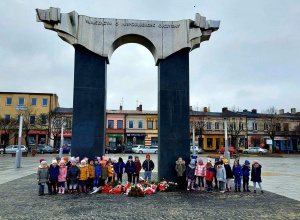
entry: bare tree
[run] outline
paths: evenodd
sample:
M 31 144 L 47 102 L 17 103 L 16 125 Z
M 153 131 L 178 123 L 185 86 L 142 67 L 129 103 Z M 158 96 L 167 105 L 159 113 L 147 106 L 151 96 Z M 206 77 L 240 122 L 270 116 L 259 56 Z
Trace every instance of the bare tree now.
M 241 125 L 242 121 L 241 119 L 240 121 L 240 117 L 228 117 L 228 133 L 231 137 L 231 146 L 232 146 L 237 149 L 238 143 L 238 137 L 241 132 L 243 129 L 243 125 Z
M 203 140 L 202 136 L 204 132 L 204 129 L 206 125 L 206 123 L 204 119 L 204 116 L 194 116 L 193 118 L 192 116 L 191 124 L 192 128 L 191 129 L 191 133 L 192 135 L 192 130 L 193 126 L 195 129 L 195 134 L 196 138 L 198 135 L 198 146 L 202 148 L 203 148 Z
M 261 144 L 262 140 L 263 139 L 259 136 L 252 136 L 251 139 L 251 144 L 254 146 L 259 146 Z
M 15 138 L 15 134 L 19 133 L 18 132 L 18 129 L 17 120 L 14 118 L 7 119 L 3 118 L 0 114 L 0 131 L 2 131 L 1 138 L 2 139 L 4 140 L 4 154 L 7 146 L 8 146 L 9 142 L 9 140 Z

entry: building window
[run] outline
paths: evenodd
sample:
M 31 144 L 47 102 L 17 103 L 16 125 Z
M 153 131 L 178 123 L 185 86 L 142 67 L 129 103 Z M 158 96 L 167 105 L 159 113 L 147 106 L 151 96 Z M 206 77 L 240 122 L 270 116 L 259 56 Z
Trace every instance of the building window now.
M 43 114 L 41 117 L 41 123 L 42 125 L 46 125 L 47 123 L 47 115 Z
M 158 121 L 156 121 L 156 129 L 158 129 Z
M 239 124 L 239 130 L 243 130 L 243 123 L 241 121 Z
M 138 121 L 138 128 L 141 129 L 143 128 L 143 122 L 142 121 Z
M 35 124 L 35 115 L 30 115 L 29 122 L 32 126 L 33 125 Z
M 122 129 L 123 127 L 123 121 L 122 120 L 118 120 L 117 123 L 117 127 L 118 129 Z
M 148 129 L 153 129 L 153 121 L 148 121 L 147 124 Z
M 55 122 L 55 126 L 56 128 L 60 128 L 61 126 L 61 120 L 60 119 L 56 119 Z
M 12 98 L 11 97 L 7 97 L 6 100 L 6 105 L 12 105 Z
M 17 115 L 17 123 L 21 122 L 20 121 L 20 115 Z
M 129 128 L 133 128 L 133 121 L 129 121 Z
M 18 105 L 22 105 L 22 107 L 25 103 L 25 99 L 22 97 L 18 99 Z
M 234 122 L 230 124 L 230 126 L 232 130 L 236 130 L 236 126 L 235 122 Z
M 253 127 L 252 127 L 254 131 L 255 131 L 259 130 L 257 128 L 257 124 L 258 123 L 254 122 L 252 124 Z
M 42 99 L 42 106 L 48 106 L 48 99 Z
M 32 98 L 31 101 L 31 106 L 36 106 L 37 104 L 37 98 Z
M 211 122 L 207 122 L 207 130 L 211 130 Z
M 267 123 L 264 123 L 264 129 L 265 131 L 269 129 L 269 127 Z
M 12 115 L 6 114 L 5 113 L 4 118 L 6 122 L 10 122 L 11 116 Z
M 72 118 L 66 118 L 66 127 L 68 128 L 72 128 Z
M 108 120 L 108 128 L 113 129 L 114 125 L 114 121 L 112 120 Z
M 289 124 L 288 123 L 284 123 L 283 126 L 284 131 L 289 131 Z
M 281 127 L 280 123 L 276 123 L 276 131 L 281 131 Z
M 213 146 L 213 139 L 211 138 L 207 138 L 207 146 L 208 148 L 212 148 Z
M 219 130 L 219 122 L 215 122 L 215 130 Z

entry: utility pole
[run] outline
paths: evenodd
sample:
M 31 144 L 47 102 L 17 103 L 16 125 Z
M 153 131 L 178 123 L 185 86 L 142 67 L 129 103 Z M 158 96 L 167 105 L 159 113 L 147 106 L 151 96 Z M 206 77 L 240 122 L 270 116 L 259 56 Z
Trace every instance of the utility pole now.
M 59 157 L 62 158 L 63 150 L 63 143 L 64 139 L 63 134 L 64 130 L 63 132 L 64 128 L 63 130 L 63 122 L 62 124 L 61 127 L 62 125 L 61 130 L 61 139 L 60 148 Z
M 196 156 L 195 149 L 195 127 L 193 123 L 193 156 Z
M 23 116 L 21 113 L 19 120 L 19 129 L 18 144 L 18 151 L 17 149 L 16 153 L 15 168 L 20 168 L 21 166 L 21 161 L 22 153 L 21 146 L 22 132 L 23 120 Z
M 227 121 L 225 117 L 224 122 L 224 126 L 225 140 L 225 151 L 224 155 L 225 159 L 228 159 L 226 160 L 230 161 L 230 156 L 228 150 L 228 142 L 227 127 Z

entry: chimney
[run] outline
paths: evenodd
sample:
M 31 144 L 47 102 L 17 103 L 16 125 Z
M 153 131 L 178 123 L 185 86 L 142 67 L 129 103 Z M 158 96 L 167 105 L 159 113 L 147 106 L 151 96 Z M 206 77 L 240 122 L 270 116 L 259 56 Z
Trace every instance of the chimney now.
M 291 114 L 296 114 L 296 108 L 291 108 Z
M 138 108 L 139 111 L 142 111 L 142 104 L 140 104 Z
M 257 114 L 257 109 L 252 109 L 252 113 Z
M 203 110 L 204 112 L 208 112 L 208 111 L 207 107 L 204 107 Z
M 284 109 L 280 109 L 279 112 L 279 114 L 284 114 Z
M 228 110 L 228 108 L 227 107 L 223 107 L 222 109 L 222 113 L 226 113 Z
M 244 109 L 243 112 L 248 112 L 248 110 L 246 109 Z
M 122 110 L 122 106 L 121 104 L 119 110 Z

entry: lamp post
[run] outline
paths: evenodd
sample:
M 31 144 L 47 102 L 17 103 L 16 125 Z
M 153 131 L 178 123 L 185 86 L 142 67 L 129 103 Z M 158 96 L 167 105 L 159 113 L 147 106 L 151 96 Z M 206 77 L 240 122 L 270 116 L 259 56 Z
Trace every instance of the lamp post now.
M 224 122 L 224 126 L 225 140 L 225 150 L 224 154 L 225 160 L 226 158 L 229 162 L 230 160 L 230 158 L 228 150 L 228 142 L 227 127 L 227 121 L 225 117 Z
M 18 151 L 17 149 L 16 153 L 15 168 L 20 168 L 21 166 L 21 155 L 22 157 L 21 146 L 22 132 L 23 120 L 23 116 L 21 113 L 19 120 L 19 129 L 18 144 Z
M 63 129 L 64 131 L 63 124 L 62 122 L 61 133 L 61 139 L 60 146 L 59 157 L 62 158 L 63 150 L 63 142 L 64 141 L 63 132 L 64 132 Z
M 193 124 L 193 156 L 196 156 L 195 149 L 195 128 Z

